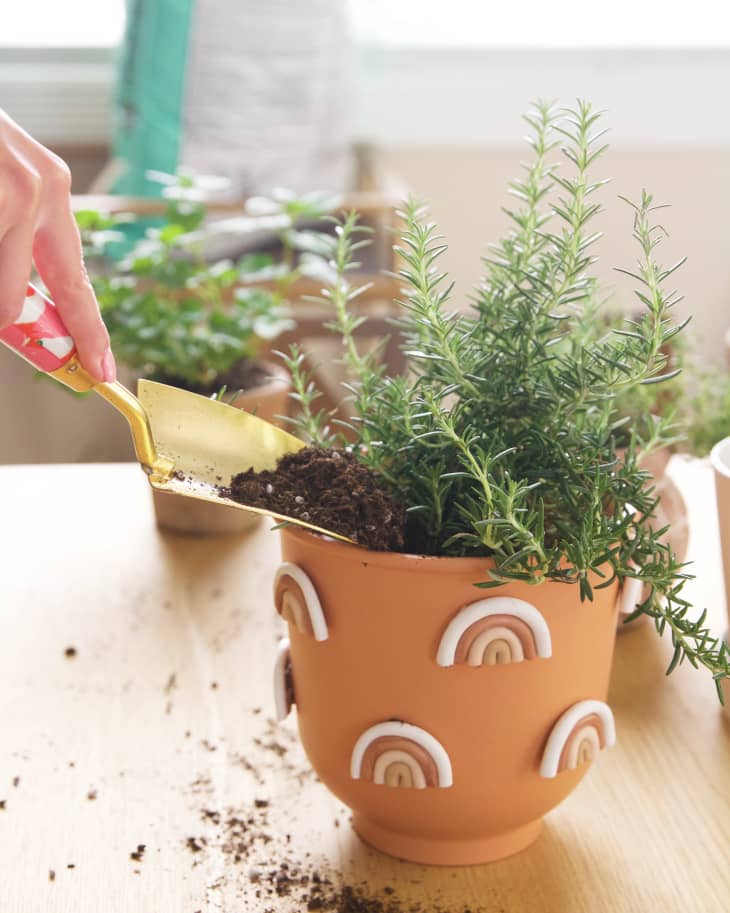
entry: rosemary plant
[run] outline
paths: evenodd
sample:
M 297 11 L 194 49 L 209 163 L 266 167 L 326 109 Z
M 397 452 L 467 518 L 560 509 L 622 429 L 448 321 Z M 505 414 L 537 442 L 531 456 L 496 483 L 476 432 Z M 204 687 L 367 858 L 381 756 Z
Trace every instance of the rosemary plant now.
M 631 576 L 648 583 L 650 594 L 635 610 L 651 616 L 660 632 L 668 631 L 675 647 L 670 669 L 683 659 L 706 666 L 717 681 L 730 673 L 728 649 L 711 635 L 703 616 L 693 620 L 681 591 L 688 575 L 650 521 L 658 503 L 636 454 L 664 444 L 674 433 L 671 423 L 656 417 L 632 427 L 624 457 L 615 454 L 626 433 L 617 403 L 633 390 L 667 381 L 676 374 L 667 366 L 667 347 L 684 326 L 671 322 L 672 307 L 681 299 L 666 285 L 681 262 L 665 269 L 655 258 L 664 231 L 655 222 L 658 207 L 647 192 L 630 205 L 640 258 L 632 275 L 642 313 L 616 328 L 595 333 L 597 311 L 592 248 L 601 234 L 591 226 L 601 208 L 594 195 L 605 182 L 591 177 L 604 149 L 598 115 L 585 102 L 563 114 L 542 103 L 527 115 L 533 156 L 522 178 L 510 185 L 519 205 L 508 212 L 513 227 L 484 261 L 484 277 L 467 310 L 450 309 L 452 287 L 437 263 L 446 246 L 418 204 L 410 202 L 403 213 L 404 229 L 397 251 L 402 262 L 404 316 L 400 324 L 409 370 L 402 376 L 388 376 L 373 353 L 361 354 L 355 338 L 360 321 L 350 307 L 361 291 L 348 282 L 362 238 L 354 213 L 340 221 L 328 257 L 337 278 L 325 292 L 334 312 L 332 327 L 341 336 L 354 414 L 350 429 L 360 457 L 409 509 L 408 550 L 435 555 L 490 556 L 493 566 L 477 586 L 490 588 L 515 580 L 537 585 L 548 579 L 579 586 L 582 600 L 591 600 L 594 589 Z M 298 429 L 317 445 L 330 446 L 340 441 L 326 414 L 316 410 L 317 391 L 302 370 L 299 351 L 287 357 L 301 410 Z M 558 149 L 569 165 L 569 174 L 557 168 Z
M 154 227 L 127 214 L 111 218 L 91 210 L 76 213 L 86 252 L 94 272 L 93 283 L 116 357 L 142 375 L 208 394 L 227 379 L 234 385 L 240 378 L 240 366 L 255 359 L 261 345 L 292 326 L 287 299 L 296 280 L 311 270 L 321 278 L 321 259 L 311 255 L 321 249 L 321 232 L 296 228 L 299 221 L 317 221 L 336 204 L 331 196 L 313 193 L 300 197 L 278 190 L 271 199 L 255 198 L 250 201 L 252 212 L 211 221 L 205 202 L 205 183 L 220 180 L 183 175 L 155 175 L 166 187 L 167 204 L 164 216 Z M 222 237 L 245 242 L 252 234 L 263 232 L 279 241 L 280 255 L 276 259 L 268 253 L 248 253 L 234 262 L 227 259 L 209 260 L 208 246 Z M 104 255 L 126 249 L 124 256 L 116 262 Z

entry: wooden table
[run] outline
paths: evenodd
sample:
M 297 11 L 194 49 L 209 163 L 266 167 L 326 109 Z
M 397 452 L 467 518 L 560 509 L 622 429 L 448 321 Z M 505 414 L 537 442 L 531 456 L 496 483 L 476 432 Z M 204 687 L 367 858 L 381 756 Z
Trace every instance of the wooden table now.
M 293 718 L 280 727 L 272 722 L 271 669 L 280 628 L 270 599 L 270 579 L 278 558 L 278 542 L 265 523 L 249 537 L 200 540 L 158 535 L 144 478 L 135 465 L 2 468 L 2 578 L 0 582 L 0 885 L 1 913 L 174 913 L 306 910 L 315 877 L 333 880 L 328 897 L 344 882 L 381 901 L 362 910 L 515 913 L 640 913 L 653 910 L 716 913 L 730 907 L 730 732 L 707 677 L 683 666 L 667 681 L 662 674 L 671 651 L 645 622 L 619 635 L 610 701 L 617 717 L 619 744 L 600 758 L 577 792 L 549 816 L 540 839 L 524 854 L 493 865 L 463 869 L 431 869 L 398 862 L 365 847 L 350 831 L 347 811 L 315 780 L 297 743 Z M 722 624 L 724 609 L 710 471 L 700 462 L 676 462 L 673 471 L 691 503 L 697 579 L 689 591 Z

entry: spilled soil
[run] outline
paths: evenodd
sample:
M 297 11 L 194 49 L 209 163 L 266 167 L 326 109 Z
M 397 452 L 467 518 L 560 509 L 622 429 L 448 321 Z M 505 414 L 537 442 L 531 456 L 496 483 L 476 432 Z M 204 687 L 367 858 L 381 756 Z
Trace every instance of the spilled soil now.
M 421 882 L 421 867 L 399 864 L 399 879 L 393 884 L 379 884 L 377 853 L 365 849 L 366 860 L 355 866 L 351 863 L 338 868 L 312 845 L 303 846 L 289 831 L 294 806 L 286 807 L 316 782 L 314 773 L 304 757 L 294 731 L 267 717 L 260 719 L 259 737 L 252 740 L 246 756 L 228 752 L 226 756 L 231 769 L 242 768 L 245 776 L 253 778 L 252 789 L 259 796 L 237 805 L 215 804 L 221 798 L 208 774 L 199 775 L 189 786 L 199 826 L 183 838 L 182 846 L 192 870 L 204 865 L 214 877 L 205 886 L 206 909 L 222 909 L 223 897 L 229 898 L 236 910 L 256 910 L 265 913 L 305 913 L 310 910 L 325 913 L 486 913 L 483 907 L 448 899 L 449 886 L 446 881 L 427 890 L 413 890 Z M 334 811 L 332 827 L 347 826 L 345 809 Z M 267 784 L 274 785 L 273 793 L 267 790 Z M 191 913 L 203 913 L 195 907 Z M 260 707 L 251 712 L 258 716 Z
M 258 472 L 249 469 L 232 477 L 229 487 L 220 489 L 222 494 L 240 503 L 296 518 L 346 536 L 365 548 L 380 551 L 403 551 L 406 513 L 382 487 L 374 473 L 360 463 L 349 450 L 306 447 L 299 451 L 282 457 L 275 470 Z

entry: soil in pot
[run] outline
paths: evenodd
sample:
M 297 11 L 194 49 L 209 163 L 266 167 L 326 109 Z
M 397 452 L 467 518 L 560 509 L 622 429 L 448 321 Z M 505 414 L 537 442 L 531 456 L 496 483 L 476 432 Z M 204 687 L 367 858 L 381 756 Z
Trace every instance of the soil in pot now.
M 359 462 L 353 453 L 346 450 L 306 447 L 296 453 L 284 455 L 275 470 L 258 472 L 249 469 L 233 477 L 229 487 L 221 490 L 224 495 L 240 503 L 270 510 L 287 516 L 296 517 L 346 536 L 358 544 L 375 551 L 403 551 L 406 510 L 395 503 L 379 484 L 373 473 Z
M 185 380 L 177 377 L 160 376 L 152 378 L 160 382 L 206 396 L 215 395 L 224 385 L 230 394 L 239 391 L 248 392 L 265 385 L 272 380 L 272 371 L 266 364 L 252 359 L 242 359 L 237 362 L 226 372 L 216 377 L 214 382 L 207 384 L 192 384 Z

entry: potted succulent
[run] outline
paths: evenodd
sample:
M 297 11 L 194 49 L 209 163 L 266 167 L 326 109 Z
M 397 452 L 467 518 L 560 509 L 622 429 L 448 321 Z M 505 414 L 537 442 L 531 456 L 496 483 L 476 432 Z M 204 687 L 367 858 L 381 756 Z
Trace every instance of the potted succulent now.
M 290 388 L 288 375 L 279 363 L 259 356 L 280 333 L 293 327 L 286 296 L 293 283 L 314 268 L 308 252 L 319 249 L 320 232 L 295 230 L 297 220 L 318 220 L 334 203 L 333 199 L 321 194 L 299 197 L 280 191 L 271 199 L 255 198 L 249 201 L 251 213 L 210 222 L 204 201 L 207 180 L 185 172 L 177 176 L 158 175 L 168 200 L 164 218 L 152 226 L 124 214 L 112 217 L 88 210 L 76 213 L 95 274 L 93 283 L 116 358 L 136 375 L 211 396 L 224 396 L 233 405 L 278 423 L 286 413 Z M 203 533 L 237 532 L 248 528 L 256 521 L 246 513 L 153 491 L 158 526 L 180 532 Z M 249 253 L 236 260 L 210 258 L 210 248 L 243 241 L 263 231 L 272 232 L 282 251 L 278 259 L 267 253 Z M 122 249 L 123 255 L 115 261 L 102 255 Z
M 469 311 L 449 309 L 450 286 L 436 264 L 445 246 L 415 203 L 406 207 L 401 244 L 407 374 L 391 377 L 356 346 L 349 304 L 360 292 L 347 283 L 360 240 L 354 215 L 341 223 L 329 258 L 338 278 L 328 291 L 349 372 L 354 411 L 349 452 L 330 428 L 296 356 L 288 358 L 303 410 L 297 421 L 312 445 L 280 463 L 263 488 L 276 493 L 275 475 L 303 465 L 322 491 L 321 501 L 304 483 L 290 510 L 363 543 L 391 525 L 404 507 L 407 519 L 399 551 L 365 549 L 289 526 L 281 531 L 283 562 L 276 575 L 274 603 L 290 628 L 276 661 L 276 696 L 280 716 L 295 702 L 301 739 L 318 776 L 353 812 L 353 827 L 369 844 L 402 858 L 439 865 L 484 862 L 519 851 L 536 838 L 542 817 L 574 789 L 600 750 L 615 741 L 614 720 L 606 700 L 616 625 L 618 585 L 633 577 L 650 590 L 635 611 L 649 615 L 675 645 L 671 668 L 684 659 L 707 668 L 718 682 L 730 673 L 728 649 L 687 613 L 681 590 L 687 574 L 652 522 L 658 501 L 636 456 L 666 439 L 664 419 L 653 420 L 651 441 L 638 425 L 624 442 L 616 402 L 628 390 L 668 379 L 666 345 L 681 330 L 669 320 L 675 296 L 665 290 L 670 273 L 655 258 L 662 232 L 654 225 L 652 197 L 645 193 L 633 207 L 634 233 L 642 257 L 635 273 L 643 314 L 603 337 L 586 341 L 580 328 L 588 295 L 599 181 L 590 172 L 602 152 L 597 114 L 583 102 L 562 117 L 543 104 L 527 115 L 535 158 L 512 188 L 520 206 L 510 212 L 513 229 L 493 250 Z M 373 513 L 366 483 L 354 473 L 354 464 L 394 506 Z M 363 523 L 336 529 L 337 510 Z M 338 502 L 335 464 L 340 464 L 347 488 Z M 554 165 L 558 142 L 569 165 L 569 174 Z

